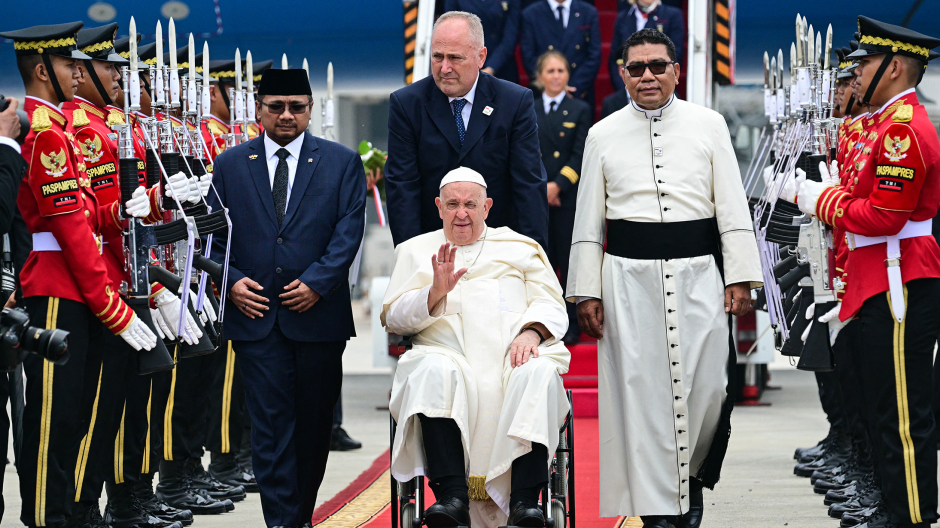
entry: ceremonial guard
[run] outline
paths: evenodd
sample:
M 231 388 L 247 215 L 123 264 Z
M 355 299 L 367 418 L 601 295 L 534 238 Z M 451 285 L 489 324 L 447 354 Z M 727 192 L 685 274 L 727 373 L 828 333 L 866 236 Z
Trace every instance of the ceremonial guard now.
M 847 57 L 858 62 L 855 72 L 858 88 L 855 97 L 875 110 L 865 120 L 853 156 L 846 159 L 837 184 L 830 177 L 822 182 L 804 181 L 797 194 L 800 209 L 844 232 L 848 254 L 844 268 L 848 278 L 838 318 L 830 321 L 830 332 L 840 329 L 843 323 L 857 318 L 857 367 L 870 405 L 872 444 L 881 480 L 882 504 L 868 513 L 867 527 L 926 526 L 937 520 L 937 467 L 936 434 L 931 403 L 933 351 L 940 328 L 940 314 L 934 308 L 940 288 L 940 248 L 930 232 L 940 202 L 940 141 L 915 91 L 940 40 L 862 16 L 858 17 L 860 48 Z
M 560 270 L 562 289 L 566 285 L 578 189 L 585 138 L 592 123 L 593 109 L 583 101 L 569 97 L 565 89 L 569 81 L 568 61 L 560 51 L 548 51 L 540 57 L 536 65 L 537 80 L 542 89 L 541 94 L 535 94 L 535 101 L 542 161 L 549 179 L 547 186 L 549 209 L 549 242 L 546 249 L 553 268 Z M 569 317 L 568 330 L 564 337 L 565 344 L 575 344 L 581 337 L 574 304 L 566 303 Z
M 752 287 L 760 286 L 762 278 L 756 242 L 737 162 L 724 118 L 717 112 L 674 98 L 679 72 L 673 44 L 664 34 L 649 27 L 634 34 L 624 45 L 625 81 L 632 103 L 591 128 L 586 141 L 575 221 L 567 295 L 568 302 L 577 302 L 581 330 L 598 338 L 599 368 L 600 498 L 600 516 L 643 516 L 646 527 L 665 528 L 673 524 L 683 528 L 700 526 L 703 508 L 702 488 L 716 485 L 728 442 L 733 399 L 727 396 L 728 367 L 736 352 L 730 346 L 730 314 L 743 315 L 750 307 Z
M 445 11 L 462 11 L 475 14 L 480 18 L 483 28 L 485 42 L 494 43 L 489 49 L 482 71 L 501 79 L 511 82 L 518 83 L 519 79 L 518 67 L 515 56 L 516 47 L 519 41 L 522 8 L 519 0 L 504 0 L 497 2 L 486 0 L 445 0 Z
M 230 103 L 228 88 L 234 84 L 235 69 L 233 60 L 220 60 L 218 61 L 210 61 L 209 72 L 204 72 L 201 66 L 196 67 L 196 72 L 208 77 L 211 83 L 210 96 L 210 118 L 201 125 L 202 131 L 210 160 L 214 160 L 226 147 L 225 136 L 231 132 L 230 125 L 231 120 Z M 202 53 L 196 56 L 197 64 L 203 64 Z
M 96 199 L 70 125 L 57 105 L 72 100 L 79 83 L 78 61 L 91 58 L 76 49 L 76 34 L 82 23 L 49 25 L 0 34 L 4 38 L 12 39 L 27 93 L 26 108 L 32 127 L 21 152 L 31 166 L 19 192 L 18 205 L 33 237 L 33 249 L 21 273 L 24 302 L 36 325 L 69 331 L 69 359 L 61 365 L 29 354 L 24 361 L 27 403 L 23 417 L 24 443 L 17 463 L 23 502 L 21 521 L 28 526 L 61 526 L 71 517 L 75 492 L 75 463 L 82 437 L 89 429 L 96 394 L 96 379 L 100 379 L 102 354 L 114 348 L 126 350 L 127 343 L 137 350 L 153 348 L 157 338 L 118 294 L 120 285 L 112 281 L 102 254 L 102 233 L 110 235 L 114 226 Z
M 570 64 L 570 77 L 568 90 L 575 97 L 585 101 L 594 108 L 594 84 L 601 62 L 601 38 L 597 11 L 594 6 L 583 0 L 541 0 L 531 5 L 523 10 L 521 40 L 520 45 L 523 63 L 530 79 L 535 79 L 537 58 L 547 51 L 557 50 L 564 54 Z

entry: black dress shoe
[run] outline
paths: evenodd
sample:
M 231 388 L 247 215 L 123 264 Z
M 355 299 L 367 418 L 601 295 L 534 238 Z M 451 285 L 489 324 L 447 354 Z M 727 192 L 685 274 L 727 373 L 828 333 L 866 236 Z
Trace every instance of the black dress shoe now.
M 425 525 L 429 528 L 451 528 L 457 526 L 469 526 L 470 522 L 469 505 L 457 498 L 447 498 L 437 502 L 425 510 Z
M 244 468 L 239 464 L 235 455 L 231 453 L 221 454 L 211 453 L 211 462 L 208 468 L 208 473 L 214 478 L 224 484 L 235 487 L 240 486 L 244 489 L 246 493 L 259 493 L 260 489 L 254 474 Z
M 211 497 L 204 490 L 196 488 L 193 482 L 191 468 L 179 461 L 160 461 L 160 480 L 156 487 L 155 497 L 174 508 L 191 511 L 195 515 L 219 514 L 228 511 L 226 504 Z
M 131 484 L 126 483 L 120 484 L 105 483 L 108 496 L 108 504 L 105 509 L 104 522 L 114 528 L 183 528 L 182 523 L 168 521 L 152 516 L 146 511 L 133 493 Z
M 151 515 L 160 519 L 171 522 L 179 522 L 186 526 L 193 524 L 193 515 L 190 510 L 174 508 L 156 497 L 152 487 L 152 475 L 142 475 L 142 479 L 133 486 L 134 495 L 146 511 Z
M 581 335 L 580 329 L 576 328 L 572 329 L 569 325 L 569 329 L 566 333 L 563 338 L 563 343 L 569 346 L 574 345 L 579 343 Z
M 65 524 L 65 528 L 110 528 L 105 522 L 100 512 L 98 502 L 80 502 L 73 505 L 73 512 Z
M 511 509 L 508 521 L 506 526 L 533 528 L 544 528 L 546 524 L 544 516 L 541 510 L 536 507 L 528 507 L 522 502 L 517 502 Z
M 333 451 L 348 451 L 362 448 L 361 443 L 351 438 L 341 426 L 333 426 L 330 450 Z
M 643 528 L 674 528 L 674 524 L 670 522 L 669 518 L 661 516 L 642 516 L 643 524 Z
M 213 477 L 204 469 L 200 460 L 196 459 L 190 459 L 185 463 L 191 467 L 192 475 L 192 479 L 194 486 L 207 492 L 213 498 L 220 501 L 229 500 L 233 502 L 243 501 L 246 496 L 245 489 L 241 486 L 232 486 L 224 484 Z
M 840 528 L 850 528 L 858 526 L 868 521 L 880 508 L 880 503 L 864 510 L 860 510 L 854 513 L 849 512 L 843 515 L 840 521 Z

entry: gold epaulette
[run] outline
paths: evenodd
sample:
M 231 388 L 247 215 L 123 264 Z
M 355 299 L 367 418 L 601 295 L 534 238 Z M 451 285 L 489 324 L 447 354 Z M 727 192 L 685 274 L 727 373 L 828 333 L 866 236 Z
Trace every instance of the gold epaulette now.
M 892 115 L 892 121 L 899 123 L 903 123 L 910 122 L 913 117 L 913 105 L 901 105 L 896 109 Z
M 38 106 L 33 112 L 30 120 L 31 122 L 31 128 L 33 131 L 40 132 L 51 128 L 51 122 L 49 110 L 44 106 Z
M 90 124 L 90 120 L 89 120 L 85 111 L 80 108 L 73 109 L 72 120 L 73 127 L 82 127 Z
M 121 125 L 125 124 L 123 113 L 116 111 L 111 110 L 108 115 L 107 120 L 108 126 Z
M 209 120 L 207 123 L 207 127 L 213 134 L 217 136 L 230 133 L 227 127 L 223 129 L 223 125 L 219 123 L 214 120 Z

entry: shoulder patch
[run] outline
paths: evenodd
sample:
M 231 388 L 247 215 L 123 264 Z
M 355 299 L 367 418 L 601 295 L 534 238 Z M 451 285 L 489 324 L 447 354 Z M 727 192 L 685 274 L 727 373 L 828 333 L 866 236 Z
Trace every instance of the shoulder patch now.
M 87 126 L 90 122 L 85 111 L 81 108 L 77 108 L 73 111 L 72 118 L 72 123 L 73 127 L 82 127 Z
M 892 121 L 899 123 L 903 123 L 910 122 L 913 117 L 913 105 L 900 105 L 895 111 L 892 115 Z
M 51 121 L 48 109 L 44 106 L 39 105 L 33 112 L 30 120 L 31 124 L 31 129 L 37 132 L 40 132 L 51 128 Z

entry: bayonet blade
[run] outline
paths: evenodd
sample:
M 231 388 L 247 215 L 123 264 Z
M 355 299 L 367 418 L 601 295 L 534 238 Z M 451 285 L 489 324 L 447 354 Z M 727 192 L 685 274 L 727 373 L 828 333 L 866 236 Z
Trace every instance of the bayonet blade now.
M 304 58 L 303 62 L 302 67 L 306 73 L 309 81 L 309 67 L 308 62 L 306 58 Z
M 137 37 L 136 24 L 133 15 L 130 20 L 129 29 L 129 40 L 130 70 L 137 70 Z
M 176 52 L 177 51 L 176 44 L 176 36 L 175 23 L 173 18 L 170 17 L 168 29 L 168 37 L 170 60 L 170 69 L 174 70 L 178 68 Z
M 287 68 L 288 70 L 288 61 L 286 53 L 285 52 L 282 56 L 282 69 L 286 70 Z
M 802 24 L 802 18 L 797 14 L 796 31 L 796 46 L 795 67 L 799 67 L 803 66 L 803 48 L 805 40 L 805 33 Z
M 195 52 L 194 37 L 191 32 L 189 36 L 188 49 L 188 73 L 189 83 L 196 83 L 196 74 L 195 70 L 196 66 L 195 61 Z M 188 109 L 191 111 L 193 109 Z
M 210 80 L 209 51 L 209 47 L 207 41 L 204 42 L 203 59 L 203 69 L 202 73 L 203 79 L 203 85 L 208 87 Z
M 763 58 L 764 74 L 764 88 L 766 89 L 770 88 L 771 83 L 770 82 L 770 65 L 769 54 L 765 51 Z
M 815 33 L 812 25 L 809 25 L 808 28 L 806 40 L 807 42 L 807 52 L 805 56 L 805 60 L 802 66 L 809 66 L 813 63 L 815 59 L 815 55 L 814 38 Z
M 776 90 L 778 82 L 777 77 L 777 65 L 776 56 L 770 60 L 770 69 L 769 77 L 770 83 L 764 87 Z
M 817 32 L 816 34 L 814 62 L 816 66 L 821 66 L 822 62 L 821 58 L 822 52 L 822 37 L 821 33 Z
M 252 57 L 250 49 L 246 55 L 246 68 L 247 86 L 247 90 L 249 93 L 253 92 L 254 87 L 253 74 L 253 64 Z
M 240 50 L 236 47 L 235 56 L 235 76 L 236 90 L 240 91 L 242 87 L 242 67 Z
M 827 70 L 831 68 L 832 40 L 832 26 L 833 25 L 829 24 L 827 31 L 824 62 L 823 68 Z
M 791 43 L 790 55 L 791 73 L 792 78 L 792 73 L 798 66 L 798 49 L 795 43 Z
M 156 24 L 156 61 L 157 59 L 156 67 L 162 70 L 163 66 L 163 46 L 162 25 L 159 19 Z
M 784 62 L 783 53 L 782 49 L 778 49 L 777 63 L 778 71 L 777 79 L 778 85 L 775 87 L 779 89 L 784 87 L 783 80 L 783 76 Z

